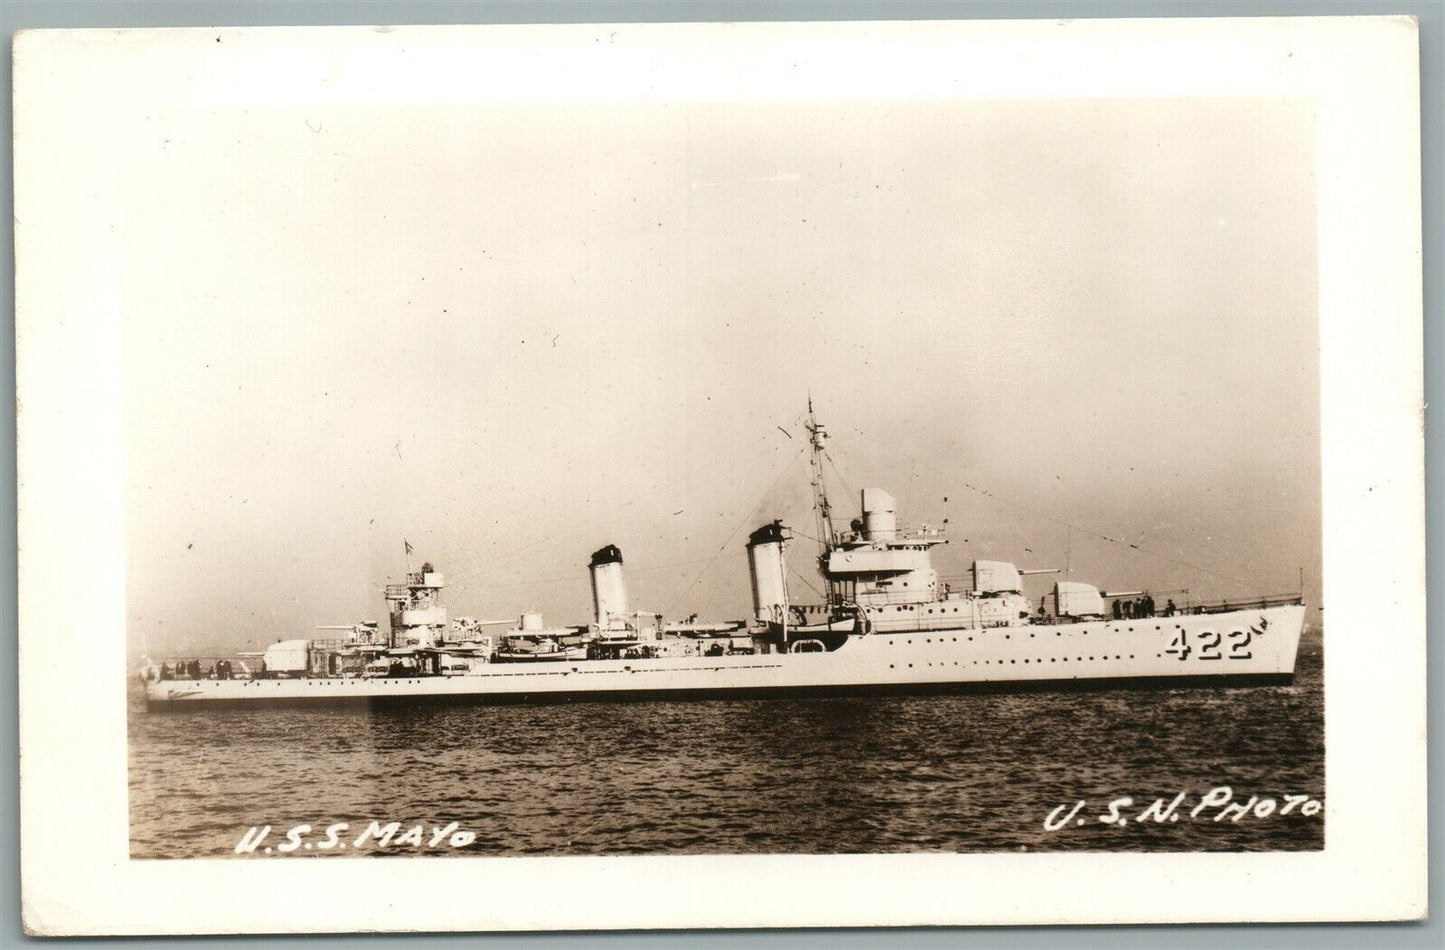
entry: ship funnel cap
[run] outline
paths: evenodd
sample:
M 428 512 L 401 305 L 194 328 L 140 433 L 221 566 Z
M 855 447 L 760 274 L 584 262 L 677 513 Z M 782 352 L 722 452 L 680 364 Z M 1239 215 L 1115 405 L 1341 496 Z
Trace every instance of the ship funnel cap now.
M 594 568 L 605 564 L 614 563 L 622 563 L 623 559 L 619 548 L 616 545 L 610 544 L 602 548 L 592 554 L 591 559 L 590 566 Z
M 780 543 L 784 541 L 784 530 L 780 520 L 776 520 L 759 528 L 750 534 L 747 544 L 748 549 L 764 544 L 773 543 Z

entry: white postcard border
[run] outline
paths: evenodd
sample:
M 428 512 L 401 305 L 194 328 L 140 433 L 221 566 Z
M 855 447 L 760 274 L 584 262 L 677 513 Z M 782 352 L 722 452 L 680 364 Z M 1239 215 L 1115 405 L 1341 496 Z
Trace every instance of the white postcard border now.
M 33 931 L 55 934 L 547 929 L 1416 919 L 1425 911 L 1425 666 L 1418 40 L 1409 18 L 1248 20 L 630 25 L 528 27 L 28 33 L 17 38 L 15 60 L 20 718 L 24 921 Z M 142 108 L 513 101 L 1021 98 L 1054 97 L 1302 97 L 1315 100 L 1320 124 L 1320 289 L 1326 635 L 1326 850 L 1299 854 L 1030 854 L 518 858 L 388 861 L 129 860 L 126 772 L 121 363 L 123 332 L 113 198 L 123 186 L 96 157 Z M 746 900 L 715 900 L 745 882 Z

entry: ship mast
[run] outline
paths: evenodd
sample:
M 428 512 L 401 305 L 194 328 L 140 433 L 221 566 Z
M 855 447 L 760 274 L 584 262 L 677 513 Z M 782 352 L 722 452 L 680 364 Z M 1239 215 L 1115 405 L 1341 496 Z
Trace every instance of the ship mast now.
M 819 561 L 819 570 L 825 580 L 829 607 L 836 606 L 836 592 L 827 572 L 828 553 L 836 546 L 837 539 L 833 524 L 830 503 L 827 497 L 823 463 L 825 451 L 824 444 L 827 434 L 825 427 L 816 421 L 810 395 L 807 420 L 805 426 L 810 436 L 812 476 L 812 487 L 820 548 Z
M 825 450 L 823 442 L 827 437 L 826 427 L 816 421 L 810 396 L 808 402 L 808 418 L 805 425 L 810 436 L 812 475 L 812 487 L 819 533 L 818 538 L 824 554 L 834 546 L 836 539 L 831 516 L 831 508 L 826 492 L 823 464 Z

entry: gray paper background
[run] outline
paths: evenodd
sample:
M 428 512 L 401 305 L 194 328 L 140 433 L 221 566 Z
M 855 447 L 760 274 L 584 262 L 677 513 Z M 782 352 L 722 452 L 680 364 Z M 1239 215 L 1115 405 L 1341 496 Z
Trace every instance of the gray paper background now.
M 403 2 L 399 0 L 257 0 L 250 2 L 159 0 L 0 0 L 0 25 L 7 39 L 24 28 L 180 27 L 375 24 L 745 21 L 910 19 L 984 19 L 1218 16 L 1414 15 L 1420 18 L 1425 284 L 1425 403 L 1445 407 L 1442 383 L 1440 270 L 1441 182 L 1441 51 L 1445 38 L 1445 10 L 1433 2 L 1155 2 L 1120 0 L 1068 2 L 921 0 L 889 3 L 878 0 L 776 0 L 673 0 L 555 0 L 531 2 Z M 1437 947 L 1445 945 L 1445 925 L 1377 925 L 915 929 L 566 934 L 166 939 L 168 945 L 184 949 L 222 942 L 237 946 L 317 947 L 423 943 L 433 947 L 492 946 L 547 947 L 1007 947 Z M 5 642 L 0 651 L 0 718 L 0 760 L 17 762 L 15 528 L 13 503 L 0 511 L 0 528 L 11 541 L 0 552 L 0 606 Z M 19 916 L 18 781 L 0 782 L 0 868 L 8 900 L 0 901 L 0 947 L 24 943 Z M 1430 642 L 1439 647 L 1440 592 L 1434 565 L 1442 544 L 1439 411 L 1426 413 Z M 1430 853 L 1441 853 L 1439 736 L 1442 716 L 1437 702 L 1430 709 Z M 4 230 L 3 312 L 14 331 L 13 232 Z M 0 445 L 0 458 L 14 486 L 13 415 Z M 11 331 L 0 373 L 13 391 L 14 355 Z M 6 174 L 10 175 L 10 96 L 4 98 Z M 1430 686 L 1441 683 L 1440 650 L 1430 652 Z M 144 947 L 160 940 L 126 939 L 114 943 Z M 1438 906 L 1439 882 L 1431 880 L 1431 904 Z M 8 41 L 3 63 L 8 85 L 11 63 Z M 8 212 L 13 194 L 13 180 L 3 195 Z

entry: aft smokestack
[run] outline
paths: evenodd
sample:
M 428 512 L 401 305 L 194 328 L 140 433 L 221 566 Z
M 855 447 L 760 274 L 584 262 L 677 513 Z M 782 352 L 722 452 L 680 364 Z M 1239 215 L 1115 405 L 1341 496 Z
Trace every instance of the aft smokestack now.
M 763 621 L 781 622 L 788 603 L 783 553 L 784 531 L 780 521 L 776 520 L 759 528 L 750 535 L 747 546 L 755 619 Z
M 590 568 L 594 604 L 595 622 L 600 628 L 607 629 L 613 620 L 622 622 L 627 614 L 627 597 L 622 571 L 622 557 L 619 547 L 610 544 L 595 552 L 591 557 Z

